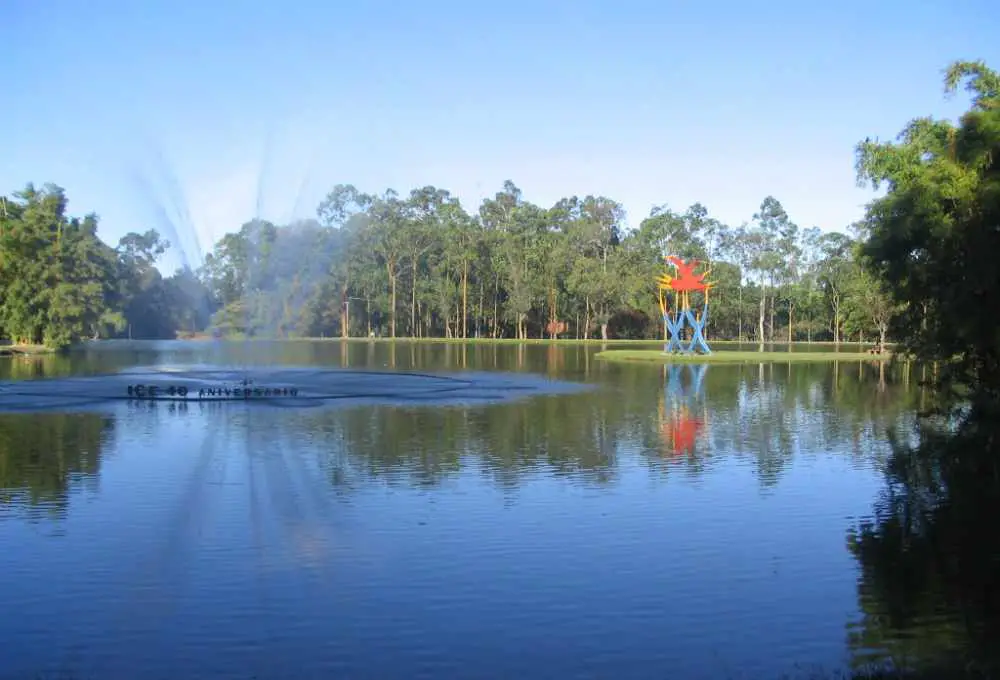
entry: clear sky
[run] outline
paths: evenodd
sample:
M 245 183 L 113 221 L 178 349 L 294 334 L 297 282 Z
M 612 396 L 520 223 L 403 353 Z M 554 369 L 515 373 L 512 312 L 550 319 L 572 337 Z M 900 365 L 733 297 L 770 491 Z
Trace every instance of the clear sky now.
M 634 226 L 658 203 L 682 210 L 697 200 L 729 224 L 749 220 L 765 195 L 775 195 L 798 224 L 839 230 L 860 216 L 869 193 L 854 186 L 853 146 L 866 136 L 892 137 L 916 115 L 954 116 L 967 106 L 963 96 L 949 102 L 942 95 L 941 71 L 952 59 L 981 59 L 1000 69 L 1000 15 L 994 0 L 789 2 L 783 1 L 534 1 L 476 2 L 192 0 L 4 0 L 0 61 L 4 65 L 0 194 L 51 180 L 67 189 L 73 214 L 97 211 L 105 240 L 154 226 L 193 255 L 255 215 L 278 221 L 311 214 L 329 187 L 341 181 L 371 192 L 433 184 L 456 193 L 471 211 L 510 177 L 530 200 L 546 206 L 567 195 L 604 194 L 623 203 Z M 189 216 L 160 219 L 161 211 Z

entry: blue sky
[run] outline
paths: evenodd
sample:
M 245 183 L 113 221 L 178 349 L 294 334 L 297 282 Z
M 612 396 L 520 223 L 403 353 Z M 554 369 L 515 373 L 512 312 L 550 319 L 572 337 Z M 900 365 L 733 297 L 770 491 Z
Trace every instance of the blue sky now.
M 965 97 L 943 98 L 940 72 L 951 60 L 981 58 L 1000 69 L 1000 16 L 990 0 L 807 3 L 711 1 L 521 2 L 330 2 L 58 0 L 52 3 L 6 0 L 0 62 L 6 65 L 0 127 L 6 134 L 0 162 L 0 193 L 51 180 L 67 189 L 75 215 L 95 210 L 102 218 L 102 236 L 111 242 L 127 231 L 155 227 L 195 258 L 223 234 L 256 215 L 279 221 L 310 214 L 332 184 L 347 181 L 369 192 L 434 184 L 455 192 L 471 210 L 512 178 L 528 199 L 547 206 L 565 195 L 602 193 L 623 203 L 634 226 L 658 203 L 681 209 L 698 200 L 714 215 L 734 225 L 749 219 L 766 194 L 776 195 L 799 225 L 839 230 L 860 216 L 871 194 L 854 186 L 853 145 L 866 136 L 892 137 L 916 115 L 954 116 L 966 107 Z

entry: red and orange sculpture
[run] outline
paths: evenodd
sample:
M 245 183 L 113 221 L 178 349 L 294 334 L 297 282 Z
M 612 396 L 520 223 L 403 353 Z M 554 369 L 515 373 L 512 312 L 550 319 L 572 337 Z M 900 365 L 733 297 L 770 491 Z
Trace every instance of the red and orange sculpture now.
M 688 354 L 698 352 L 710 355 L 711 351 L 705 339 L 704 332 L 709 316 L 709 291 L 715 283 L 704 281 L 710 273 L 710 268 L 701 273 L 694 273 L 699 264 L 697 260 L 685 261 L 675 256 L 667 256 L 665 261 L 674 268 L 675 274 L 665 273 L 657 278 L 659 306 L 664 319 L 665 352 L 676 352 Z M 695 303 L 700 302 L 701 309 L 696 312 L 692 305 L 692 293 L 696 294 Z M 691 337 L 685 341 L 685 330 L 689 325 L 691 329 Z

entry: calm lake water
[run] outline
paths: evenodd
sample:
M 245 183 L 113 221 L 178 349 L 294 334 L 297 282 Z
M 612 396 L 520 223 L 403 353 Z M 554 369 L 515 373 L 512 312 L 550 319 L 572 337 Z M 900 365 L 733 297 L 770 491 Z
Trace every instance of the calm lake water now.
M 241 403 L 187 406 L 117 402 L 105 412 L 0 415 L 0 678 L 445 678 L 774 678 L 866 662 L 895 641 L 865 629 L 883 606 L 868 596 L 848 536 L 869 513 L 884 483 L 881 468 L 889 452 L 887 428 L 911 420 L 920 390 L 888 369 L 859 364 L 674 367 L 605 364 L 593 358 L 596 346 L 208 342 L 111 345 L 65 357 L 0 360 L 1 379 L 96 374 L 135 366 L 200 364 L 325 366 L 430 371 L 446 369 L 527 372 L 593 385 L 593 390 L 490 405 L 261 410 Z

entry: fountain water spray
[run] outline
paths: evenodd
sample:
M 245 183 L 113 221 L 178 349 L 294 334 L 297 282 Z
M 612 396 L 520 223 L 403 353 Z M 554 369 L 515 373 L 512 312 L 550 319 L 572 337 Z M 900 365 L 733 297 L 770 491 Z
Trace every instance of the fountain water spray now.
M 121 402 L 159 402 L 206 407 L 219 402 L 239 402 L 261 406 L 300 407 L 359 403 L 456 404 L 503 400 L 523 396 L 580 389 L 581 385 L 562 383 L 535 376 L 487 374 L 437 375 L 408 372 L 252 367 L 248 336 L 244 341 L 244 357 L 239 366 L 221 369 L 217 366 L 153 367 L 100 376 L 0 382 L 0 411 L 58 411 L 107 408 Z M 296 314 L 310 294 L 316 294 L 327 275 L 335 240 L 318 223 L 298 222 L 275 235 L 262 233 L 266 174 L 271 168 L 274 138 L 268 133 L 257 178 L 252 227 L 244 232 L 243 313 L 246 336 L 252 335 L 256 325 L 269 324 L 277 331 L 276 310 L 259 307 L 267 294 L 282 293 L 286 313 L 291 300 Z M 200 240 L 179 182 L 164 154 L 158 149 L 146 157 L 154 162 L 156 182 L 151 181 L 150 173 L 132 172 L 132 178 L 143 199 L 154 208 L 155 223 L 179 253 L 183 267 L 194 273 L 204 262 Z M 312 167 L 299 184 L 289 222 L 301 206 Z M 282 273 L 292 281 L 293 290 L 279 289 L 278 275 Z M 261 241 L 263 237 L 286 239 L 279 247 Z M 298 252 L 281 257 L 290 246 L 297 246 Z
M 146 204 L 153 207 L 153 217 L 158 229 L 170 242 L 180 256 L 182 267 L 195 271 L 203 265 L 203 256 L 201 244 L 180 185 L 161 148 L 149 143 L 149 156 L 154 159 L 154 167 L 157 171 L 160 192 L 150 179 L 149 173 L 141 171 L 134 167 L 129 174 L 135 187 Z

